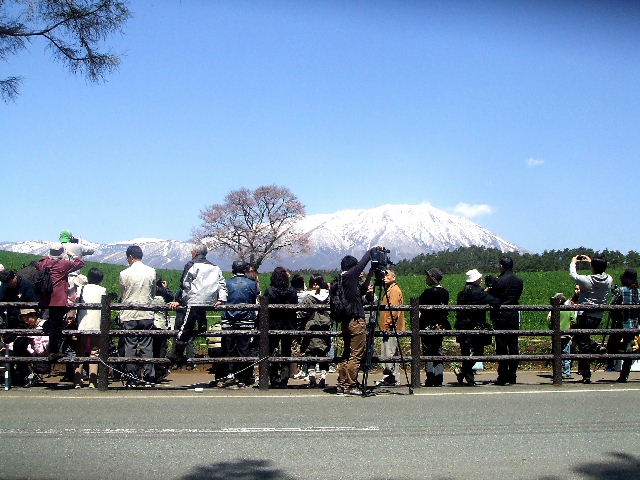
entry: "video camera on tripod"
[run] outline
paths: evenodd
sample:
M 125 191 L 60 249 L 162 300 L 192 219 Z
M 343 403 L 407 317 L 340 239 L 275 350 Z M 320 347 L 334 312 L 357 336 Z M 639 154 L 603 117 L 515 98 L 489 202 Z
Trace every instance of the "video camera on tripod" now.
M 371 253 L 371 270 L 373 271 L 375 280 L 374 286 L 384 286 L 384 279 L 386 275 L 388 265 L 394 265 L 389 256 L 390 250 L 383 247 L 376 247 Z

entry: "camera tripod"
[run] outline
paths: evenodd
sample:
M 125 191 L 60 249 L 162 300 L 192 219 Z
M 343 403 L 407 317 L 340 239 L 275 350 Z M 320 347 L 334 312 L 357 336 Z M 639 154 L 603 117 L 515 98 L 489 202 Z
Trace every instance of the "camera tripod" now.
M 376 271 L 376 276 L 374 286 L 374 295 L 377 289 L 377 299 L 375 303 L 374 315 L 369 318 L 366 328 L 367 335 L 364 356 L 362 362 L 363 377 L 362 386 L 362 397 L 374 396 L 376 393 L 367 391 L 367 387 L 369 372 L 373 366 L 372 359 L 375 347 L 374 334 L 379 321 L 381 306 L 383 295 L 386 300 L 386 305 L 390 304 L 387 287 L 384 282 L 384 275 L 380 272 Z M 396 339 L 401 360 L 402 367 L 409 390 L 409 394 L 414 394 L 413 389 L 409 380 L 406 364 L 400 343 L 396 325 L 397 319 L 393 311 L 390 311 L 392 319 L 392 327 L 391 334 Z

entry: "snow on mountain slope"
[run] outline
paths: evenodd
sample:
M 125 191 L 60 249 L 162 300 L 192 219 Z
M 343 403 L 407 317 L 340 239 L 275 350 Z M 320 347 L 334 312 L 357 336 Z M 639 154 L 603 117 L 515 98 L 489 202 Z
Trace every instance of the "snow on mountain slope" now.
M 416 205 L 387 205 L 365 210 L 344 210 L 329 214 L 309 215 L 299 223 L 298 228 L 310 235 L 312 248 L 310 253 L 293 258 L 283 257 L 266 261 L 260 270 L 266 271 L 280 264 L 292 268 L 335 269 L 344 255 L 351 254 L 359 258 L 372 245 L 383 245 L 390 249 L 392 260 L 410 259 L 421 253 L 430 253 L 475 245 L 498 249 L 502 251 L 523 251 L 520 247 L 503 239 L 485 228 L 465 218 L 450 214 L 429 204 Z M 126 265 L 125 250 L 128 245 L 139 244 L 143 250 L 145 263 L 157 268 L 170 268 L 181 269 L 190 258 L 191 245 L 186 242 L 149 238 L 139 238 L 103 245 L 80 240 L 82 244 L 95 250 L 95 254 L 86 258 L 93 261 Z M 22 242 L 0 243 L 0 250 L 5 250 L 42 255 L 48 253 L 49 241 L 26 241 Z M 230 268 L 231 256 L 212 253 L 209 258 L 226 269 Z

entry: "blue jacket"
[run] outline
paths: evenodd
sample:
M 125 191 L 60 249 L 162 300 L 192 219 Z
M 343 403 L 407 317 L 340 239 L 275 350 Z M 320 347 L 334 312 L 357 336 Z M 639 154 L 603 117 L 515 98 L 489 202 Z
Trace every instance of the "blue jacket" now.
M 243 275 L 236 275 L 229 279 L 226 283 L 228 294 L 226 304 L 255 304 L 259 293 L 256 282 Z M 227 311 L 223 312 L 222 319 L 223 328 L 253 328 L 257 311 L 244 311 Z

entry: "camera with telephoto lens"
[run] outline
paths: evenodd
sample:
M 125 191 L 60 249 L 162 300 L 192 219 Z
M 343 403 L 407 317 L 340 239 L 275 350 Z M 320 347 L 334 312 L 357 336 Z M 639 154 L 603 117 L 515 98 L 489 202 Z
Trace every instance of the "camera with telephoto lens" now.
M 393 264 L 389 257 L 390 250 L 383 247 L 378 247 L 371 252 L 371 268 L 374 273 L 375 277 L 375 286 L 384 285 L 384 278 L 386 275 L 388 266 Z

